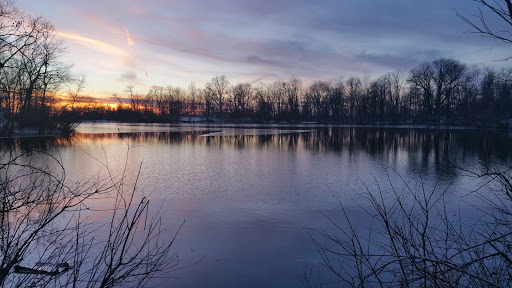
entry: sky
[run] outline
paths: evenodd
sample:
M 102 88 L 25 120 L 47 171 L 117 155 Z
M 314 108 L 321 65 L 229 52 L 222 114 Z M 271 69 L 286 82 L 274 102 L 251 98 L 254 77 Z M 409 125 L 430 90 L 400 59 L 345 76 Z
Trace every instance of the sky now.
M 66 51 L 62 58 L 74 64 L 74 72 L 86 74 L 86 94 L 106 99 L 115 93 L 124 95 L 127 85 L 133 85 L 136 93 L 146 93 L 151 86 L 178 86 L 186 89 L 192 80 L 200 87 L 217 75 L 225 75 L 231 83 L 266 83 L 297 76 L 307 84 L 315 80 L 336 80 L 356 76 L 370 79 L 398 69 L 406 72 L 422 63 L 442 57 L 455 58 L 469 65 L 501 67 L 510 64 L 501 60 L 510 56 L 509 45 L 471 33 L 471 28 L 457 16 L 457 12 L 471 19 L 478 13 L 478 4 L 471 0 L 366 0 L 257 0 L 178 0 L 17 0 L 17 7 L 33 15 L 45 17 L 54 23 L 58 36 L 64 40 Z

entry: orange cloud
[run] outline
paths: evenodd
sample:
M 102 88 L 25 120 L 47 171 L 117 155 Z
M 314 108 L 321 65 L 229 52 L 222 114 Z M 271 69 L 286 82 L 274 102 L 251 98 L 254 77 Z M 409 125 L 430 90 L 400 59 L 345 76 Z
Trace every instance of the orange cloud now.
M 97 40 L 89 38 L 76 34 L 69 33 L 61 31 L 56 31 L 56 34 L 64 38 L 69 39 L 79 44 L 107 54 L 112 54 L 126 56 L 129 54 L 124 50 L 110 44 Z

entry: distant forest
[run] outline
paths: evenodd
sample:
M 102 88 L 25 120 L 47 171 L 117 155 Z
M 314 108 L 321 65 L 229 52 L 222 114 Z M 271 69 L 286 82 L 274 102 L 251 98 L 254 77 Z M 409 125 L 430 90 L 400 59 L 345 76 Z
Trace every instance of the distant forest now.
M 120 104 L 114 109 L 103 106 L 82 106 L 80 113 L 88 119 L 106 119 L 126 121 L 157 122 L 171 122 L 199 116 L 211 121 L 292 123 L 303 122 L 374 124 L 393 123 L 437 123 L 471 125 L 506 125 L 512 117 L 512 69 L 497 70 L 490 68 L 481 69 L 474 67 L 469 68 L 458 60 L 442 58 L 419 65 L 408 73 L 397 71 L 388 73 L 373 80 L 365 80 L 355 77 L 333 82 L 329 81 L 316 81 L 306 87 L 299 78 L 293 77 L 286 81 L 277 81 L 270 84 L 253 84 L 243 83 L 231 85 L 226 76 L 217 76 L 200 88 L 191 83 L 187 90 L 177 87 L 153 87 L 144 95 L 134 93 L 134 86 L 127 86 L 124 104 L 118 96 Z

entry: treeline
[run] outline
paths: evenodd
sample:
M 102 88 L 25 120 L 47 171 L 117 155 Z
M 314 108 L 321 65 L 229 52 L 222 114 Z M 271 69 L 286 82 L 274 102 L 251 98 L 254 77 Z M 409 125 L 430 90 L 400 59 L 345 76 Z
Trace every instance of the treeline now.
M 134 86 L 128 86 L 123 97 L 115 95 L 120 104 L 114 109 L 83 107 L 83 115 L 90 119 L 106 119 L 126 121 L 157 122 L 172 122 L 194 117 L 212 121 L 294 123 L 303 122 L 377 124 L 382 123 L 438 123 L 496 125 L 502 125 L 512 118 L 512 70 L 469 67 L 457 60 L 442 58 L 419 65 L 408 73 L 397 71 L 388 73 L 373 80 L 366 80 L 356 77 L 352 77 L 338 81 L 316 81 L 306 87 L 299 78 L 293 77 L 285 81 L 278 81 L 268 84 L 261 83 L 255 84 L 243 83 L 232 85 L 225 76 L 217 76 L 200 88 L 193 83 L 186 89 L 178 87 L 153 87 L 145 94 L 134 93 Z

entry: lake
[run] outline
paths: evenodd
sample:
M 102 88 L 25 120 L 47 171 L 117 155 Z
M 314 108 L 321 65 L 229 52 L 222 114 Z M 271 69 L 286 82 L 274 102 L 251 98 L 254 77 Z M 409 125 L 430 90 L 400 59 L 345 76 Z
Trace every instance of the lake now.
M 318 283 L 328 283 L 333 279 L 331 274 L 322 267 L 320 257 L 311 239 L 317 231 L 333 231 L 328 217 L 342 222 L 340 204 L 344 206 L 352 217 L 365 217 L 363 210 L 368 205 L 365 197 L 367 190 L 374 191 L 380 186 L 385 190 L 391 182 L 400 187 L 405 182 L 414 186 L 421 182 L 424 186 L 446 188 L 446 200 L 450 207 L 471 211 L 481 201 L 472 192 L 475 186 L 474 180 L 464 176 L 455 166 L 483 165 L 511 161 L 512 137 L 509 131 L 466 129 L 454 127 L 405 126 L 401 127 L 360 127 L 301 125 L 247 125 L 84 123 L 78 127 L 78 133 L 69 140 L 56 137 L 3 139 L 1 149 L 25 151 L 38 149 L 60 157 L 69 180 L 79 180 L 97 173 L 102 165 L 119 174 L 126 166 L 128 178 L 134 180 L 141 162 L 141 174 L 136 187 L 151 198 L 152 204 L 161 207 L 160 214 L 167 225 L 174 229 L 185 219 L 173 250 L 179 254 L 181 268 L 170 275 L 171 279 L 153 281 L 155 287 L 302 287 L 304 274 L 310 275 Z

